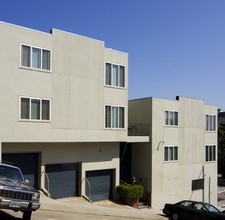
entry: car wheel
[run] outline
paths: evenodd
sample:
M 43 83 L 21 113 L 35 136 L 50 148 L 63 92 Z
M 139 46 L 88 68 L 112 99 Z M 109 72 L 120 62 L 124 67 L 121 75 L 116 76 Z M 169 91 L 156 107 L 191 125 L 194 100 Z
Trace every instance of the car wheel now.
M 26 220 L 31 220 L 31 216 L 32 212 L 30 211 L 25 211 L 23 214 L 23 218 L 21 219 Z
M 179 215 L 177 213 L 173 213 L 171 216 L 171 220 L 179 220 Z

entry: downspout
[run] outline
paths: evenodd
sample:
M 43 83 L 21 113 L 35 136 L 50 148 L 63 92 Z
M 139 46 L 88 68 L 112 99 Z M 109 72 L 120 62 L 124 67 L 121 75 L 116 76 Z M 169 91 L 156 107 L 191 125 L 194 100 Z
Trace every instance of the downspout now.
M 203 180 L 203 192 L 202 199 L 204 203 L 205 201 L 205 174 L 204 165 L 202 166 Z

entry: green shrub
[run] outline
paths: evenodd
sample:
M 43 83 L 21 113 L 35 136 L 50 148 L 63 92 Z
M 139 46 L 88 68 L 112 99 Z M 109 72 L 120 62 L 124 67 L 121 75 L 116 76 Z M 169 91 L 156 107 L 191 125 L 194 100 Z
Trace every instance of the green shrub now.
M 143 193 L 143 186 L 139 185 L 123 184 L 116 186 L 116 188 L 117 192 L 121 199 L 137 199 L 141 197 L 142 197 Z

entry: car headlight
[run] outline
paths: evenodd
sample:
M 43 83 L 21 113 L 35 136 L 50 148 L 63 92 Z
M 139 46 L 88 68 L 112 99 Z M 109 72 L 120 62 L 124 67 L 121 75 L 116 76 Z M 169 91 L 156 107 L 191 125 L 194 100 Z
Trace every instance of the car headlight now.
M 38 193 L 34 193 L 32 196 L 32 200 L 39 200 L 40 196 L 40 194 Z

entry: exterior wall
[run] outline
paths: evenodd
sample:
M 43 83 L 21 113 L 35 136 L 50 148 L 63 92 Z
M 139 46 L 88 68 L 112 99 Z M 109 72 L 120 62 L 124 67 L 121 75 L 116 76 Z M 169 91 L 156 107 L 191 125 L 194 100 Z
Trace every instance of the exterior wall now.
M 81 163 L 81 173 L 80 184 L 82 181 L 86 176 L 86 171 L 96 170 L 111 169 L 115 169 L 116 171 L 114 184 L 115 186 L 119 184 L 119 143 L 5 143 L 3 146 L 3 153 L 39 153 L 41 158 L 39 158 L 41 162 L 41 172 L 45 171 L 45 166 L 52 164 L 80 163 Z M 45 176 L 41 174 L 41 185 L 44 189 L 45 183 Z M 81 189 L 81 195 L 85 195 L 85 186 L 86 185 L 82 184 Z
M 45 171 L 45 165 L 59 163 L 80 162 L 82 167 L 81 174 L 81 178 L 85 178 L 85 172 L 89 170 L 110 169 L 115 169 L 114 185 L 119 185 L 119 143 L 127 141 L 128 95 L 128 56 L 126 53 L 104 48 L 104 42 L 53 29 L 50 33 L 45 33 L 1 22 L 0 27 L 1 32 L 0 39 L 1 44 L 0 57 L 1 68 L 0 77 L 1 84 L 0 89 L 1 109 L 0 119 L 1 123 L 0 130 L 0 137 L 2 148 L 0 145 L 0 160 L 3 153 L 34 152 L 41 152 L 41 171 Z M 20 96 L 49 99 L 51 100 L 51 120 L 46 122 L 38 121 L 24 121 L 20 120 Z M 46 49 L 51 51 L 51 71 L 42 71 L 44 70 L 25 68 L 20 66 L 21 56 L 21 44 Z M 105 86 L 105 62 L 111 62 L 116 64 L 125 66 L 125 88 L 118 88 Z M 119 129 L 105 129 L 105 105 L 117 105 L 125 107 L 125 128 Z M 42 177 L 40 186 L 44 187 L 44 178 Z M 85 186 L 82 186 L 82 195 L 84 193 Z
M 144 124 L 145 130 L 144 134 L 148 133 L 149 137 L 149 143 L 132 143 L 132 176 L 135 176 L 137 183 L 144 186 L 144 190 L 143 199 L 149 200 L 148 199 L 150 191 L 151 193 L 152 183 L 152 149 L 150 146 L 152 142 L 151 130 L 152 118 L 152 105 L 151 98 L 145 99 L 133 100 L 129 101 L 128 105 L 129 113 L 128 117 L 129 121 L 129 127 L 135 126 L 136 130 L 142 130 Z
M 129 101 L 129 123 L 149 123 L 151 126 L 151 140 L 148 146 L 148 151 L 146 144 L 144 147 L 137 144 L 132 146 L 134 154 L 140 156 L 132 158 L 135 160 L 133 169 L 136 174 L 148 179 L 146 189 L 151 195 L 150 205 L 154 208 L 162 208 L 166 202 L 176 202 L 183 199 L 201 200 L 215 204 L 217 203 L 217 165 L 216 161 L 210 162 L 205 162 L 205 145 L 217 145 L 217 131 L 209 132 L 205 132 L 205 114 L 212 114 L 217 115 L 217 110 L 216 106 L 205 105 L 203 101 L 181 97 L 176 101 L 151 98 Z M 164 110 L 174 111 L 178 111 L 178 126 L 164 126 Z M 178 146 L 178 161 L 164 161 L 164 146 Z M 204 178 L 204 190 L 198 190 L 192 191 L 192 180 Z M 147 167 L 150 167 L 151 172 L 143 172 Z M 139 115 L 138 121 L 133 117 Z M 149 152 L 149 158 L 144 154 Z M 143 164 L 141 162 L 143 158 Z
M 104 129 L 104 104 L 118 104 L 124 106 L 126 111 L 125 119 L 126 117 L 125 125 L 127 125 L 127 116 L 128 94 L 127 89 L 128 57 L 126 53 L 105 49 L 103 42 L 60 31 L 54 29 L 51 34 L 44 33 L 0 22 L 0 27 L 1 31 L 0 42 L 4 42 L 1 46 L 0 56 L 1 60 L 1 82 L 3 86 L 0 88 L 2 104 L 0 120 L 2 125 L 0 128 L 0 139 L 4 142 L 24 142 L 28 141 L 35 142 L 62 142 L 119 141 L 126 141 L 127 137 L 127 126 L 123 129 Z M 25 96 L 51 99 L 51 122 L 23 122 L 19 120 L 19 96 Z M 47 49 L 52 51 L 52 72 L 27 69 L 20 67 L 20 44 L 24 44 Z M 126 67 L 125 88 L 123 89 L 113 88 L 104 86 L 104 67 L 105 61 L 111 61 L 117 63 L 122 64 Z

